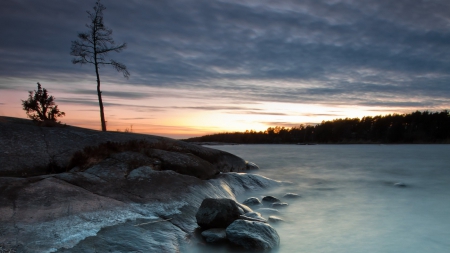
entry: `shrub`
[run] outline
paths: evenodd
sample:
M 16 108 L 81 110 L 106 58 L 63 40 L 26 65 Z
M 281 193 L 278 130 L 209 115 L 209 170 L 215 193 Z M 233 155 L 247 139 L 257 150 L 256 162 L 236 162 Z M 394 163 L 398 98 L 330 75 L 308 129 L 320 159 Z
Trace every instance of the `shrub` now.
M 22 104 L 23 108 L 26 112 L 27 116 L 34 121 L 39 122 L 57 122 L 57 118 L 60 117 L 65 116 L 65 113 L 60 111 L 54 101 L 56 99 L 52 96 L 50 96 L 45 88 L 42 88 L 41 84 L 38 81 L 37 85 L 39 90 L 29 91 L 29 96 L 27 100 L 22 100 Z
M 86 146 L 83 150 L 75 152 L 72 157 L 70 161 L 67 169 L 69 170 L 77 166 L 82 170 L 84 170 L 93 165 L 112 155 L 113 154 L 128 151 L 141 153 L 147 156 L 152 157 L 152 149 L 160 149 L 168 151 L 173 151 L 173 144 L 168 144 L 165 140 L 161 140 L 157 142 L 152 143 L 144 140 L 130 140 L 122 143 L 109 141 L 105 143 L 101 143 L 97 146 Z M 135 164 L 128 164 L 131 166 L 138 166 Z M 144 163 L 139 165 L 145 165 Z

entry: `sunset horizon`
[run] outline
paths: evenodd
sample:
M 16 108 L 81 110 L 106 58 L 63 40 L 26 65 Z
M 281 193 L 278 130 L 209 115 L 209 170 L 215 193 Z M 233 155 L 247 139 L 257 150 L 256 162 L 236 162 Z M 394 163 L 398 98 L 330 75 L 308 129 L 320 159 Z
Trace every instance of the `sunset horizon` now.
M 104 22 L 113 32 L 112 36 L 117 44 L 127 42 L 127 48 L 119 53 L 111 53 L 110 57 L 126 65 L 131 75 L 128 80 L 107 65 L 100 68 L 101 86 L 108 131 L 122 131 L 129 129 L 136 133 L 160 135 L 179 139 L 217 133 L 251 130 L 262 131 L 275 126 L 293 127 L 302 124 L 317 124 L 328 120 L 420 111 L 441 111 L 450 108 L 449 72 L 450 48 L 445 41 L 450 35 L 446 13 L 450 6 L 444 3 L 433 5 L 400 3 L 396 5 L 387 1 L 376 1 L 366 4 L 349 1 L 296 3 L 291 1 L 277 3 L 267 2 L 214 1 L 131 3 L 126 4 L 119 1 L 105 1 Z M 61 111 L 67 114 L 60 120 L 65 124 L 101 130 L 94 68 L 90 65 L 73 65 L 70 53 L 71 42 L 75 40 L 78 32 L 85 32 L 88 21 L 86 10 L 92 10 L 94 0 L 76 2 L 47 1 L 43 3 L 13 1 L 1 4 L 2 20 L 6 25 L 2 30 L 0 69 L 0 115 L 27 118 L 20 104 L 39 82 L 55 97 Z
M 397 110 L 376 108 L 357 108 L 347 105 L 341 105 L 333 107 L 323 105 L 276 103 L 259 103 L 240 105 L 249 107 L 244 110 L 253 110 L 255 112 L 231 113 L 239 107 L 232 104 L 223 104 L 219 107 L 213 108 L 208 113 L 202 112 L 203 108 L 197 102 L 189 106 L 165 105 L 170 108 L 181 111 L 175 118 L 165 115 L 163 108 L 159 109 L 157 105 L 124 104 L 123 106 L 112 101 L 118 100 L 104 95 L 105 111 L 108 131 L 117 131 L 121 132 L 128 131 L 135 133 L 158 135 L 177 139 L 181 139 L 225 132 L 243 132 L 247 130 L 264 131 L 268 128 L 277 126 L 289 128 L 304 125 L 316 125 L 324 121 L 329 121 L 337 119 L 354 118 L 392 114 L 406 114 L 417 110 L 422 111 L 439 112 L 448 108 L 398 108 Z M 84 105 L 68 102 L 63 93 L 54 93 L 50 87 L 49 93 L 57 98 L 55 102 L 67 115 L 58 119 L 64 124 L 101 131 L 99 112 L 94 89 L 90 95 L 91 105 Z M 28 91 L 5 91 L 2 95 L 6 94 L 8 105 L 8 111 L 4 110 L 6 102 L 0 105 L 0 115 L 28 119 L 21 105 L 21 99 L 25 101 Z M 135 108 L 150 107 L 156 109 L 155 114 L 161 115 L 152 119 L 138 117 L 143 113 Z M 228 122 L 236 122 L 229 126 Z M 29 91 L 37 89 L 34 87 Z M 270 117 L 275 119 L 270 121 Z M 195 122 L 199 122 L 196 126 Z

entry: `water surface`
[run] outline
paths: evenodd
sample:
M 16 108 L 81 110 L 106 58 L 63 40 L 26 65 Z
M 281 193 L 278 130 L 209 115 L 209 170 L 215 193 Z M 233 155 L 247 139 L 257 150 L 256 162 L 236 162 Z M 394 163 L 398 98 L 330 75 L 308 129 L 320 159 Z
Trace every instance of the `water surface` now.
M 313 145 L 309 146 L 293 145 L 229 145 L 212 147 L 230 152 L 259 165 L 261 169 L 255 173 L 279 180 L 292 182 L 294 184 L 264 192 L 257 192 L 237 197 L 240 202 L 250 196 L 260 197 L 266 193 L 281 197 L 287 192 L 299 193 L 302 197 L 296 200 L 287 200 L 290 204 L 287 208 L 281 209 L 281 216 L 286 222 L 275 226 L 281 238 L 281 247 L 274 252 L 319 252 L 323 253 L 376 252 L 450 252 L 450 184 L 450 145 Z M 196 248 L 193 252 L 208 252 L 209 248 Z M 397 187 L 393 185 L 399 182 L 405 183 L 406 187 Z M 231 251 L 226 249 L 221 252 Z

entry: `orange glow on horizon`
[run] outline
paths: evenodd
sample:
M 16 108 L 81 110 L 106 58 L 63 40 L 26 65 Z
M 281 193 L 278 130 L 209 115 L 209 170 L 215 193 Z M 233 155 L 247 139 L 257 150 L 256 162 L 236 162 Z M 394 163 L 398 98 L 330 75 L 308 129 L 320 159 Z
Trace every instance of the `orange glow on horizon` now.
M 190 93 L 185 90 L 174 90 L 155 89 L 154 93 L 158 92 L 162 95 L 146 98 L 130 99 L 108 96 L 104 96 L 105 110 L 108 131 L 123 131 L 127 129 L 135 133 L 158 135 L 180 139 L 224 132 L 242 132 L 248 130 L 263 131 L 270 127 L 280 126 L 289 127 L 298 126 L 302 124 L 315 124 L 325 121 L 340 118 L 350 118 L 390 114 L 391 113 L 410 113 L 416 109 L 410 108 L 369 107 L 349 105 L 302 104 L 298 103 L 264 102 L 235 104 L 232 100 L 199 99 L 181 95 Z M 56 103 L 67 115 L 59 120 L 69 125 L 100 130 L 99 110 L 95 93 L 69 97 L 65 91 L 52 87 L 48 92 L 56 97 Z M 0 115 L 14 117 L 27 118 L 21 106 L 21 101 L 27 98 L 27 92 L 22 90 L 3 90 L 0 94 Z

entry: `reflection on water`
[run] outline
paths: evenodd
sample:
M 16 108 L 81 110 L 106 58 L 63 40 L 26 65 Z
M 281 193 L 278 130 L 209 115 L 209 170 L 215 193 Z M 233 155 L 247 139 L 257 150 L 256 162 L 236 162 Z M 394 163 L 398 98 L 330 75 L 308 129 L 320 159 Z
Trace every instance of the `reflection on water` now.
M 238 145 L 236 146 L 213 146 L 213 148 L 224 150 L 256 163 L 262 169 L 254 172 L 277 180 L 290 181 L 294 184 L 264 192 L 255 192 L 237 197 L 240 202 L 251 196 L 261 197 L 266 194 L 271 194 L 281 198 L 287 192 L 299 193 L 302 197 L 297 199 L 282 199 L 290 204 L 287 208 L 280 209 L 280 215 L 286 222 L 273 225 L 281 236 L 281 246 L 276 252 L 447 252 L 450 247 L 450 198 L 450 145 L 317 145 L 311 146 L 289 145 Z M 192 252 L 211 252 L 211 247 L 193 247 Z M 235 252 L 234 248 L 213 249 L 217 252 Z M 394 186 L 399 182 L 403 183 L 404 187 Z

